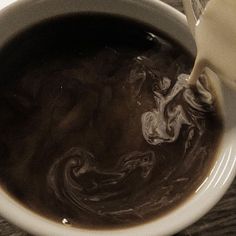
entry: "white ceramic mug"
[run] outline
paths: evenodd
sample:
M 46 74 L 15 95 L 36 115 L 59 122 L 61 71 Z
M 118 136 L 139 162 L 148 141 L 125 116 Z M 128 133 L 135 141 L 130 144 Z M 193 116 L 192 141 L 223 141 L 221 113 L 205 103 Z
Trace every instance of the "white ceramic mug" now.
M 180 206 L 162 217 L 141 225 L 122 229 L 104 230 L 82 229 L 64 226 L 49 220 L 27 209 L 18 203 L 10 196 L 0 188 L 0 211 L 1 215 L 14 224 L 35 235 L 60 236 L 130 236 L 161 236 L 174 234 L 196 221 L 203 215 L 220 199 L 227 189 L 235 176 L 236 168 L 236 132 L 235 128 L 236 120 L 236 96 L 229 88 L 218 86 L 217 79 L 214 83 L 218 91 L 221 103 L 225 125 L 225 130 L 223 139 L 217 155 L 217 160 L 211 172 L 193 196 L 188 199 Z M 91 12 L 107 13 L 125 16 L 146 23 L 155 27 L 180 43 L 193 54 L 195 53 L 195 44 L 187 26 L 186 18 L 176 10 L 157 0 L 0 0 L 0 48 L 12 37 L 22 30 L 44 19 L 68 13 Z

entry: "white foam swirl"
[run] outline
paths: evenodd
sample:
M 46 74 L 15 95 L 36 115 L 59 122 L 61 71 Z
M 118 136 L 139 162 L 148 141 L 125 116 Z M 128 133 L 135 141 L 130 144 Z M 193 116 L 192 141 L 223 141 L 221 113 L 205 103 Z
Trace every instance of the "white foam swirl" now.
M 164 142 L 174 142 L 179 136 L 182 126 L 186 125 L 190 127 L 195 127 L 199 130 L 200 134 L 202 130 L 200 119 L 202 114 L 208 112 L 208 108 L 212 103 L 212 97 L 210 93 L 204 87 L 199 81 L 197 88 L 199 93 L 205 98 L 204 101 L 197 99 L 192 90 L 188 84 L 188 75 L 182 74 L 178 77 L 177 81 L 167 94 L 165 94 L 167 88 L 166 84 L 170 86 L 170 81 L 165 77 L 159 82 L 159 86 L 155 86 L 153 90 L 156 107 L 151 111 L 146 112 L 141 116 L 142 128 L 143 136 L 148 143 L 152 145 L 156 145 L 160 144 Z M 178 104 L 178 99 L 181 97 L 183 99 Z M 175 105 L 173 107 L 173 101 Z M 206 102 L 208 106 L 206 107 Z
M 117 211 L 117 210 L 127 212 L 126 206 L 119 206 L 122 195 L 130 190 L 128 183 L 130 178 L 132 178 L 133 174 L 138 173 L 137 180 L 141 185 L 145 183 L 146 179 L 150 176 L 152 171 L 155 166 L 156 161 L 154 153 L 150 151 L 142 153 L 140 152 L 133 152 L 127 155 L 122 156 L 115 167 L 108 171 L 100 169 L 96 167 L 95 157 L 90 153 L 78 147 L 73 147 L 53 164 L 48 174 L 48 184 L 51 190 L 55 195 L 57 199 L 64 203 L 74 206 L 75 208 L 91 214 L 102 215 L 107 215 Z M 113 201 L 114 208 L 109 206 L 109 200 Z

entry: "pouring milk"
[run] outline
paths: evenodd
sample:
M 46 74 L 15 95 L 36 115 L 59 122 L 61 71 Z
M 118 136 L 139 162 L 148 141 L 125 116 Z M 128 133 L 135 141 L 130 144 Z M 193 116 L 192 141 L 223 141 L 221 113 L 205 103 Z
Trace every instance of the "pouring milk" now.
M 223 80 L 228 84 L 236 88 L 236 0 L 212 0 L 208 2 L 208 3 L 202 15 L 198 21 L 195 30 L 195 36 L 197 47 L 197 55 L 194 67 L 189 79 L 189 84 L 194 84 L 205 67 L 208 67 L 212 70 Z

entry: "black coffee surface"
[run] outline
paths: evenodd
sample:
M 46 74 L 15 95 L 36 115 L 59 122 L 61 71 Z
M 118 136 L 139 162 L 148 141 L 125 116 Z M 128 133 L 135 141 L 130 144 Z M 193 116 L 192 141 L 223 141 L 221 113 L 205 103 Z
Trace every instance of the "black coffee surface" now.
M 161 215 L 176 207 L 194 193 L 206 176 L 214 161 L 222 130 L 222 125 L 215 99 L 211 93 L 206 79 L 202 77 L 196 87 L 189 87 L 185 73 L 190 73 L 193 59 L 179 46 L 147 26 L 125 19 L 106 16 L 69 16 L 56 19 L 51 19 L 31 28 L 17 36 L 0 51 L 0 180 L 3 187 L 20 202 L 30 209 L 59 222 L 69 223 L 76 226 L 102 228 L 129 226 L 145 222 Z

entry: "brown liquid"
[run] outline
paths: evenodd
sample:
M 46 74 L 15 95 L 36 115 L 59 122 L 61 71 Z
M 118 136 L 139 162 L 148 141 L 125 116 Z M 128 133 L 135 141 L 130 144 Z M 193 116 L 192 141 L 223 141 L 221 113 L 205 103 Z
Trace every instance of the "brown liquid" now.
M 15 37 L 0 53 L 0 180 L 3 187 L 12 195 L 28 208 L 57 221 L 84 227 L 103 228 L 128 226 L 145 222 L 159 216 L 176 207 L 194 192 L 204 179 L 213 161 L 222 130 L 222 124 L 217 112 L 215 100 L 208 91 L 208 86 L 203 77 L 197 87 L 189 87 L 184 76 L 179 74 L 190 72 L 193 59 L 180 47 L 173 42 L 165 39 L 160 34 L 147 26 L 126 19 L 107 16 L 83 16 L 69 16 L 56 19 L 51 19 Z

